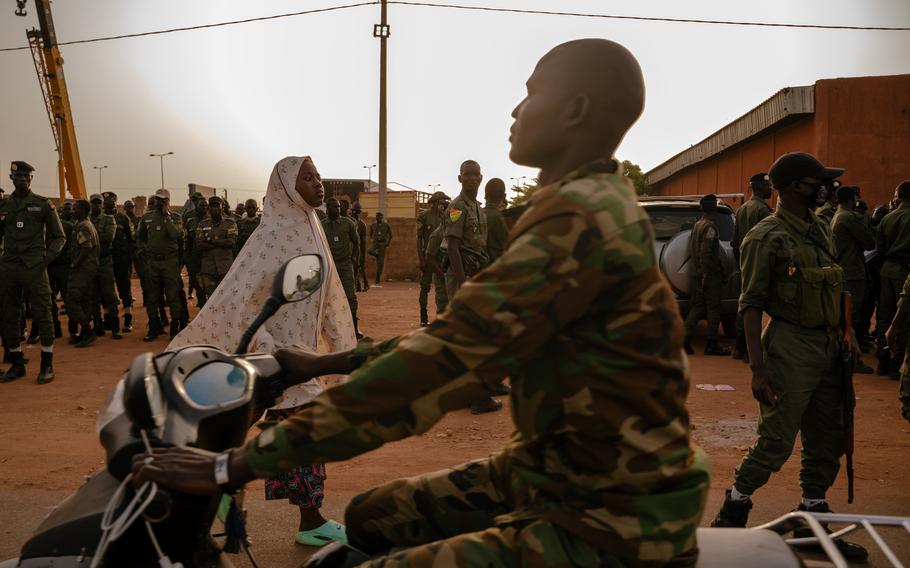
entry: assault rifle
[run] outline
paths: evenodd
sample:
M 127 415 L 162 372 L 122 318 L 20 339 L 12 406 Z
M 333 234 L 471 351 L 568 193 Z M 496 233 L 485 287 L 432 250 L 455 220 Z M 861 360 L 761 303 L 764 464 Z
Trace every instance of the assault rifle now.
M 851 293 L 844 290 L 842 294 L 842 337 L 840 349 L 841 361 L 841 377 L 844 395 L 843 416 L 844 427 L 843 439 L 848 485 L 848 503 L 853 503 L 854 497 L 854 471 L 853 464 L 854 442 L 854 414 L 856 403 L 853 376 L 855 362 L 853 352 L 852 304 Z

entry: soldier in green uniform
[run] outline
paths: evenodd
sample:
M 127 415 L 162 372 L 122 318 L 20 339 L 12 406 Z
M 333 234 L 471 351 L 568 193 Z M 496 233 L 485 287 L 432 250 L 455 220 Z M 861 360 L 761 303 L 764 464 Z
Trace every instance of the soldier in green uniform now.
M 182 315 L 182 309 L 179 294 L 179 256 L 183 234 L 182 224 L 179 216 L 173 216 L 168 212 L 169 192 L 163 189 L 155 193 L 156 198 L 154 208 L 143 216 L 137 236 L 137 242 L 140 256 L 145 264 L 148 296 L 146 306 L 149 322 L 149 330 L 143 341 L 153 341 L 164 332 L 158 311 L 158 303 L 162 290 L 170 310 L 171 320 L 171 336 L 174 337 L 179 331 L 179 320 Z
M 478 189 L 483 178 L 480 166 L 475 160 L 467 160 L 461 164 L 458 179 L 461 184 L 461 192 L 450 203 L 444 215 L 443 223 L 444 229 L 444 239 L 441 247 L 447 256 L 446 282 L 448 298 L 452 299 L 463 282 L 481 270 L 489 261 L 486 253 L 487 231 L 487 222 L 477 198 Z
M 837 263 L 829 225 L 812 212 L 812 206 L 822 200 L 826 184 L 843 173 L 842 169 L 824 167 L 815 157 L 804 153 L 791 153 L 780 156 L 768 172 L 774 187 L 779 191 L 780 205 L 776 211 L 753 227 L 744 239 L 741 250 L 743 287 L 740 299 L 752 369 L 752 392 L 760 404 L 758 437 L 734 473 L 734 482 L 711 526 L 745 527 L 752 504 L 751 497 L 790 458 L 797 433 L 801 435 L 803 449 L 800 479 L 803 499 L 797 508 L 813 512 L 830 512 L 825 498 L 839 471 L 839 459 L 843 453 L 843 407 L 846 394 L 842 383 L 839 332 L 844 271 Z M 838 539 L 842 552 L 858 560 L 866 553 L 862 548 Z M 763 333 L 761 328 L 763 311 L 772 318 Z
M 360 247 L 358 254 L 357 271 L 355 274 L 355 280 L 358 284 L 357 291 L 364 292 L 369 289 L 369 283 L 365 269 L 366 257 L 367 227 L 361 218 L 362 212 L 362 207 L 359 202 L 355 202 L 351 207 L 352 218 L 356 221 Z
M 433 194 L 428 201 L 429 208 L 422 211 L 417 215 L 417 247 L 420 278 L 419 306 L 420 310 L 420 326 L 428 326 L 428 312 L 427 308 L 429 291 L 435 275 L 426 262 L 426 253 L 428 237 L 441 225 L 444 212 L 448 202 L 448 196 L 440 190 Z M 442 309 L 438 302 L 439 293 L 437 288 L 436 298 L 437 296 L 436 313 L 441 313 Z
M 727 278 L 722 262 L 718 229 L 716 225 L 717 198 L 713 193 L 702 197 L 699 202 L 703 215 L 695 224 L 691 232 L 689 244 L 692 265 L 693 289 L 691 306 L 685 321 L 686 334 L 684 344 L 684 348 L 689 355 L 694 353 L 691 343 L 691 338 L 699 321 L 703 318 L 707 317 L 707 341 L 704 351 L 704 355 L 728 356 L 731 352 L 717 341 L 721 312 L 722 291 Z
M 94 309 L 95 335 L 104 336 L 104 329 L 110 329 L 112 339 L 122 339 L 119 326 L 118 300 L 115 289 L 115 278 L 112 252 L 118 229 L 118 224 L 113 216 L 104 212 L 103 207 L 104 197 L 98 193 L 90 196 L 91 212 L 90 219 L 95 226 L 100 240 L 99 266 L 97 271 L 95 288 L 97 299 Z
M 0 300 L 4 304 L 3 334 L 11 366 L 0 378 L 0 382 L 8 382 L 24 376 L 26 372 L 23 353 L 20 346 L 20 333 L 18 316 L 21 299 L 24 293 L 31 302 L 33 320 L 38 322 L 41 347 L 41 359 L 38 384 L 48 383 L 54 379 L 53 362 L 54 332 L 50 306 L 51 292 L 46 266 L 64 249 L 66 241 L 64 231 L 53 203 L 48 199 L 32 193 L 30 189 L 34 168 L 24 161 L 13 161 L 10 175 L 15 191 L 0 203 L 0 237 L 3 241 L 3 254 L 0 258 Z
M 132 332 L 132 309 L 133 303 L 131 279 L 131 271 L 132 257 L 135 251 L 135 234 L 133 224 L 125 213 L 118 212 L 116 208 L 117 196 L 114 192 L 105 192 L 101 194 L 104 199 L 104 213 L 113 217 L 117 226 L 116 235 L 111 247 L 111 255 L 113 263 L 114 277 L 118 296 L 124 309 L 123 332 Z
M 96 335 L 91 326 L 95 300 L 95 284 L 100 261 L 100 240 L 95 226 L 89 219 L 91 206 L 86 200 L 78 200 L 74 206 L 74 214 L 76 221 L 72 230 L 73 239 L 70 244 L 71 259 L 69 284 L 65 301 L 69 320 L 80 332 L 71 336 L 70 343 L 82 348 L 89 346 L 95 341 Z
M 689 386 L 688 366 L 682 348 L 683 332 L 674 294 L 659 271 L 651 225 L 612 152 L 643 108 L 644 84 L 634 57 L 617 44 L 603 40 L 582 40 L 558 47 L 540 62 L 528 83 L 529 93 L 514 112 L 511 158 L 519 164 L 541 167 L 540 188 L 513 229 L 504 255 L 459 290 L 450 307 L 430 326 L 377 345 L 362 344 L 354 352 L 310 357 L 294 349 L 277 353 L 292 382 L 306 380 L 322 371 L 352 370 L 349 381 L 323 392 L 305 409 L 224 456 L 192 449 L 156 449 L 151 463 L 140 456 L 133 462 L 136 481 L 149 479 L 195 493 L 216 493 L 215 462 L 226 459 L 228 484 L 233 486 L 310 461 L 344 461 L 395 440 L 425 432 L 448 412 L 462 408 L 508 375 L 514 379 L 513 414 L 516 434 L 494 455 L 446 470 L 393 481 L 352 499 L 345 514 L 349 543 L 371 554 L 382 554 L 394 547 L 412 547 L 363 566 L 692 566 L 697 552 L 695 535 L 708 489 L 707 463 L 690 438 L 685 399 Z
M 261 217 L 258 212 L 258 204 L 256 200 L 252 199 L 247 199 L 244 205 L 241 218 L 237 222 L 238 236 L 235 248 L 235 257 L 243 247 L 247 241 L 259 225 L 261 221 Z
M 200 275 L 206 297 L 210 297 L 229 270 L 234 258 L 233 251 L 235 246 L 238 233 L 236 222 L 231 218 L 223 217 L 223 202 L 221 198 L 214 196 L 209 198 L 209 217 L 201 219 L 196 226 L 194 240 L 196 249 L 201 253 Z
M 138 254 L 138 248 L 135 242 L 135 236 L 138 232 L 139 224 L 141 221 L 141 217 L 135 214 L 135 203 L 131 200 L 124 201 L 124 211 L 127 217 L 130 221 L 132 225 L 134 238 L 134 244 L 131 256 L 133 268 L 139 281 L 144 305 L 146 304 L 146 294 L 144 276 L 144 265 L 141 261 Z
M 766 173 L 762 172 L 753 175 L 749 181 L 752 197 L 736 210 L 733 236 L 731 242 L 733 254 L 738 267 L 740 260 L 740 250 L 742 241 L 751 228 L 771 213 L 771 209 L 766 200 L 770 199 L 772 192 L 770 178 Z M 737 313 L 735 325 L 736 337 L 733 358 L 741 359 L 748 364 L 748 357 L 742 316 Z
M 72 230 L 75 224 L 73 217 L 73 206 L 71 201 L 65 201 L 60 210 L 59 214 L 67 244 L 61 252 L 50 263 L 47 268 L 49 281 L 51 289 L 51 307 L 55 338 L 62 338 L 62 327 L 59 318 L 59 311 L 57 303 L 57 295 L 60 299 L 65 301 L 67 288 L 72 249 Z M 72 318 L 70 318 L 69 332 L 71 337 L 75 334 Z
M 851 324 L 858 339 L 862 337 L 860 327 L 863 305 L 867 288 L 867 273 L 865 265 L 864 251 L 875 249 L 875 237 L 870 225 L 862 215 L 854 211 L 856 203 L 856 187 L 843 185 L 837 189 L 838 208 L 832 220 L 831 225 L 837 262 L 845 271 L 845 288 L 851 295 Z M 861 359 L 857 359 L 854 366 L 854 373 L 872 373 L 873 369 L 863 363 Z
M 496 260 L 504 251 L 508 237 L 508 230 L 502 212 L 506 205 L 506 190 L 504 181 L 499 178 L 491 178 L 485 186 L 484 204 L 483 211 L 486 217 L 487 229 L 487 237 L 486 250 L 489 262 Z
M 340 215 L 340 203 L 335 197 L 329 197 L 325 202 L 327 214 L 327 218 L 321 222 L 342 285 L 351 311 L 356 335 L 359 340 L 364 335 L 359 331 L 357 314 L 358 302 L 356 294 L 356 279 L 353 260 L 356 256 L 360 248 L 359 238 L 355 222 L 351 219 Z
M 210 208 L 205 199 L 196 199 L 192 202 L 196 205 L 194 211 L 185 216 L 185 241 L 183 261 L 187 269 L 190 297 L 195 292 L 198 307 L 202 307 L 205 303 L 207 296 L 200 274 L 202 259 L 202 250 L 197 246 L 196 237 L 196 231 L 203 222 L 210 221 Z
M 899 377 L 900 354 L 904 351 L 903 344 L 897 344 L 893 359 L 884 339 L 884 334 L 896 311 L 897 301 L 903 284 L 910 272 L 910 179 L 901 182 L 895 192 L 898 205 L 882 219 L 877 231 L 876 248 L 877 256 L 883 260 L 880 272 L 880 292 L 877 310 L 877 324 L 876 328 L 879 362 L 878 373 L 895 379 Z
M 375 257 L 377 265 L 375 283 L 374 287 L 381 287 L 381 277 L 384 267 L 384 263 L 386 251 L 392 240 L 392 232 L 389 224 L 385 222 L 383 213 L 379 212 L 376 215 L 376 222 L 370 226 L 371 245 L 369 250 L 369 254 Z

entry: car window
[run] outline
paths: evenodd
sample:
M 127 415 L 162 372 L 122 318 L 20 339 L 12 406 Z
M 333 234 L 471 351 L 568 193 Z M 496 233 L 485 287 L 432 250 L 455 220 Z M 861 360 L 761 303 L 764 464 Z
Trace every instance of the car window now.
M 669 239 L 682 231 L 690 229 L 701 216 L 701 212 L 697 208 L 679 207 L 655 206 L 645 208 L 650 217 L 655 233 L 655 239 Z M 732 240 L 734 221 L 731 211 L 722 207 L 718 209 L 717 224 L 721 241 L 728 241 Z

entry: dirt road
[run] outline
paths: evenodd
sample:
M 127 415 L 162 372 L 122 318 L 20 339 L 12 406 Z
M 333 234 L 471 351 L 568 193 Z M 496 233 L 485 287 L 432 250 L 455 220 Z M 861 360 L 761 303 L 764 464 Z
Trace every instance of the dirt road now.
M 145 320 L 143 308 L 137 308 L 135 331 L 120 342 L 104 337 L 88 349 L 78 350 L 59 340 L 54 361 L 58 379 L 48 386 L 36 386 L 38 347 L 27 346 L 28 377 L 0 387 L 0 559 L 15 556 L 21 544 L 54 504 L 81 484 L 85 476 L 103 466 L 103 455 L 94 431 L 96 411 L 133 356 L 144 351 L 162 350 L 168 342 L 163 338 L 152 344 L 141 342 Z M 345 505 L 356 494 L 384 481 L 434 470 L 490 454 L 505 443 L 512 430 L 508 409 L 493 415 L 474 416 L 465 411 L 450 414 L 425 435 L 391 444 L 346 463 L 330 464 L 324 513 L 341 521 Z M 841 475 L 828 497 L 837 512 L 910 515 L 910 471 L 906 466 L 910 445 L 910 426 L 897 415 L 897 383 L 878 377 L 857 374 L 856 504 L 846 505 L 845 477 Z M 757 405 L 750 396 L 748 366 L 728 358 L 709 358 L 699 354 L 691 358 L 693 386 L 689 399 L 695 438 L 711 457 L 714 473 L 704 524 L 715 514 L 743 452 L 752 443 Z M 261 566 L 297 566 L 311 551 L 293 543 L 297 511 L 285 503 L 263 502 L 261 482 L 250 486 L 248 505 L 255 552 Z M 359 295 L 362 330 L 372 337 L 383 338 L 411 330 L 418 322 L 417 287 L 414 283 L 390 283 Z M 797 453 L 757 496 L 750 524 L 760 524 L 793 509 L 800 499 Z M 910 539 L 890 532 L 902 543 L 897 549 L 905 562 L 910 561 Z M 706 391 L 693 388 L 695 384 L 732 385 L 733 391 Z M 872 565 L 883 565 L 881 555 L 875 555 Z M 856 540 L 871 545 L 868 537 Z

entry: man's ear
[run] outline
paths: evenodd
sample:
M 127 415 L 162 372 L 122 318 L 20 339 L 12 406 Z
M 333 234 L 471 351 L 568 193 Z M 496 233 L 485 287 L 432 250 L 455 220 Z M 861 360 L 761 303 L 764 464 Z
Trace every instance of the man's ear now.
M 591 106 L 591 98 L 585 93 L 580 93 L 573 98 L 569 105 L 567 119 L 567 126 L 574 127 L 586 121 L 589 117 Z

